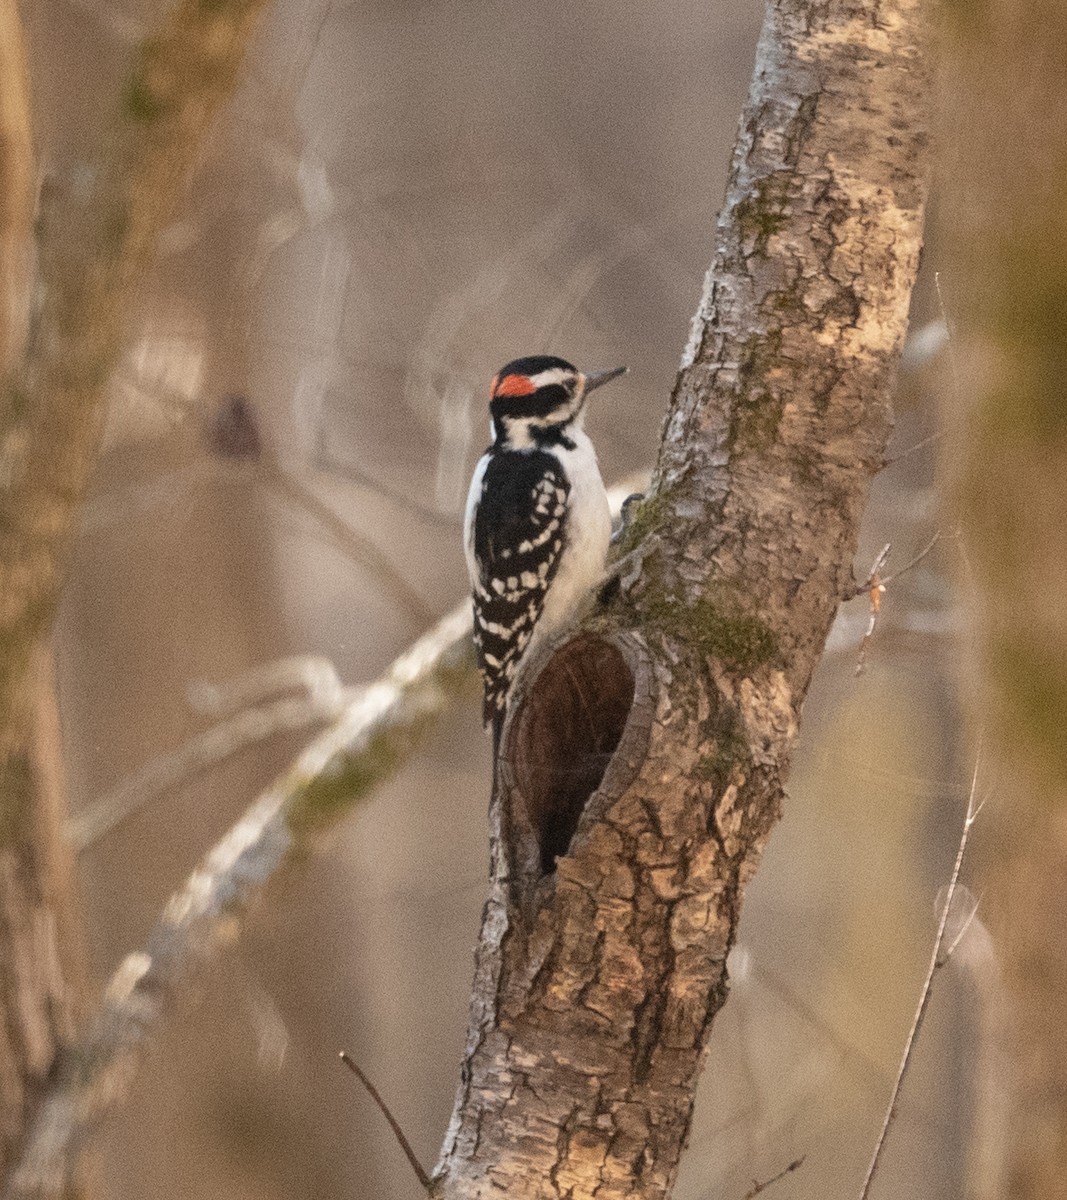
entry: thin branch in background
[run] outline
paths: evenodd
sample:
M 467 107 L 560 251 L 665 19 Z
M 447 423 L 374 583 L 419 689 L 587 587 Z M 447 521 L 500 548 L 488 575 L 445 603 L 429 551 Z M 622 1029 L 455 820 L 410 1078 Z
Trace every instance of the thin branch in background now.
M 750 969 L 758 984 L 780 1000 L 792 1010 L 823 1039 L 839 1053 L 842 1062 L 864 1088 L 873 1088 L 873 1082 L 885 1073 L 880 1065 L 861 1048 L 847 1040 L 826 1018 L 792 991 L 776 972 L 753 963 Z
M 773 1185 L 789 1174 L 793 1173 L 801 1167 L 806 1159 L 806 1154 L 791 1162 L 774 1176 L 762 1182 L 754 1181 L 753 1186 L 744 1196 L 742 1200 L 752 1200 Z
M 937 530 L 922 549 L 902 567 L 889 575 L 882 578 L 881 583 L 885 586 L 897 580 L 923 562 L 939 542 L 941 538 L 941 531 Z
M 230 716 L 249 706 L 266 702 L 296 692 L 336 714 L 346 698 L 346 692 L 331 659 L 315 655 L 293 655 L 273 660 L 245 672 L 222 685 L 198 679 L 187 687 L 187 699 L 190 706 L 199 713 L 217 718 Z
M 977 785 L 981 760 L 981 746 L 979 745 L 973 770 L 966 811 L 951 876 L 946 888 L 939 921 L 929 964 L 920 993 L 918 1004 L 905 1044 L 897 1074 L 886 1111 L 858 1200 L 867 1200 L 878 1168 L 886 1141 L 896 1115 L 899 1096 L 909 1068 L 915 1044 L 923 1022 L 932 992 L 935 974 L 948 962 L 950 955 L 943 953 L 950 913 L 967 847 L 971 829 L 981 810 L 981 804 L 976 804 Z M 959 942 L 958 936 L 953 942 L 951 949 Z
M 962 394 L 960 369 L 955 347 L 956 335 L 953 322 L 950 318 L 943 291 L 940 272 L 935 272 L 934 277 L 935 287 L 939 307 L 946 330 L 946 343 L 954 392 L 958 395 Z
M 431 1180 L 421 1165 L 402 1129 L 382 1097 L 370 1080 L 346 1051 L 340 1051 L 339 1058 L 359 1080 L 384 1116 L 424 1190 L 430 1192 Z
M 885 585 L 880 576 L 880 570 L 887 560 L 891 549 L 891 543 L 886 543 L 875 559 L 865 583 L 854 592 L 853 597 L 867 592 L 870 608 L 868 624 L 858 651 L 855 672 L 856 677 L 865 671 L 867 647 L 875 631 L 881 608 L 881 600 L 885 590 Z
M 939 966 L 943 965 L 952 957 L 965 936 L 971 928 L 975 924 L 978 912 L 981 906 L 982 896 L 975 898 L 967 889 L 960 887 L 959 892 L 964 893 L 973 901 L 966 917 L 960 924 L 959 929 L 948 946 L 944 950 Z M 980 804 L 974 815 L 982 810 Z
M 266 481 L 280 494 L 310 514 L 338 543 L 351 559 L 364 565 L 401 605 L 411 618 L 425 624 L 433 619 L 434 613 L 423 597 L 403 576 L 384 553 L 368 538 L 353 527 L 307 485 L 274 462 L 264 462 L 260 468 Z
M 324 438 L 320 436 L 312 458 L 312 465 L 331 476 L 340 478 L 382 496 L 401 509 L 409 512 L 421 519 L 455 530 L 460 524 L 460 514 L 453 512 L 444 512 L 424 503 L 375 477 L 361 468 L 331 455 L 326 448 Z
M 331 663 L 309 656 L 302 658 L 292 657 L 261 667 L 225 687 L 200 683 L 191 686 L 193 706 L 227 718 L 192 738 L 176 750 L 157 757 L 95 803 L 89 805 L 66 821 L 64 830 L 68 843 L 79 854 L 121 826 L 126 820 L 166 794 L 188 784 L 245 749 L 281 734 L 309 730 L 339 716 L 359 692 L 342 688 Z M 264 695 L 303 683 L 306 694 L 264 701 Z
M 385 589 L 389 590 L 414 619 L 425 625 L 433 621 L 435 614 L 419 594 L 371 539 L 351 525 L 309 487 L 264 450 L 264 441 L 255 409 L 244 395 L 232 394 L 224 398 L 211 412 L 204 431 L 206 444 L 216 457 L 235 462 L 248 461 L 255 465 L 258 478 L 298 508 L 306 512 L 331 534 L 349 556 L 369 569 Z
M 867 649 L 876 628 L 881 609 L 881 602 L 888 584 L 900 578 L 922 562 L 936 546 L 941 537 L 939 529 L 920 552 L 901 568 L 890 575 L 884 576 L 880 572 L 887 562 L 891 549 L 891 543 L 886 543 L 875 559 L 865 582 L 857 587 L 848 599 L 867 594 L 869 601 L 870 611 L 868 624 L 860 645 L 854 674 L 859 677 L 865 670 Z
M 918 441 L 895 455 L 886 457 L 883 462 L 883 469 L 893 465 L 904 460 L 928 446 L 944 438 L 946 430 L 937 430 Z

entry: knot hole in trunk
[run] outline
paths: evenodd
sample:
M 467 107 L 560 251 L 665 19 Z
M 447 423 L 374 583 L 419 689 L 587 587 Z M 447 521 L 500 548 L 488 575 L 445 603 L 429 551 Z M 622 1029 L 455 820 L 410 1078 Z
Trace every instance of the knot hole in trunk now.
M 594 635 L 581 634 L 557 648 L 524 695 L 512 721 L 504 749 L 510 762 L 512 779 L 539 847 L 541 872 L 545 876 L 554 870 L 557 858 L 567 853 L 587 801 L 599 786 L 627 724 L 635 693 L 635 677 L 619 646 Z

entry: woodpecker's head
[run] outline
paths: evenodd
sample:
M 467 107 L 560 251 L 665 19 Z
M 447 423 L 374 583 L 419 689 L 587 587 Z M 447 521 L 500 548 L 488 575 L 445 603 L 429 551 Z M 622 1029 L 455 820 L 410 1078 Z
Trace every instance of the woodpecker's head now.
M 534 356 L 515 360 L 507 364 L 493 379 L 490 390 L 490 410 L 494 440 L 516 449 L 528 449 L 565 436 L 567 428 L 581 424 L 585 399 L 593 389 L 626 372 L 624 367 L 585 375 L 565 360 L 549 356 Z

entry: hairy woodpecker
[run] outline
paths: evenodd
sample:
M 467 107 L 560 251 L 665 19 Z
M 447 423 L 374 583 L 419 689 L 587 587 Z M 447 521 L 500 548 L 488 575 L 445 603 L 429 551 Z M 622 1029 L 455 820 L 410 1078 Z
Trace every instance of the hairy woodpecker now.
M 503 724 L 509 693 L 524 655 L 575 617 L 603 574 L 611 530 L 608 501 L 592 443 L 583 428 L 585 401 L 590 391 L 627 371 L 625 367 L 586 375 L 559 357 L 537 356 L 513 360 L 495 376 L 490 387 L 491 445 L 477 464 L 470 487 L 464 525 L 465 552 L 473 591 L 474 639 L 484 686 L 484 720 L 492 725 L 495 751 Z

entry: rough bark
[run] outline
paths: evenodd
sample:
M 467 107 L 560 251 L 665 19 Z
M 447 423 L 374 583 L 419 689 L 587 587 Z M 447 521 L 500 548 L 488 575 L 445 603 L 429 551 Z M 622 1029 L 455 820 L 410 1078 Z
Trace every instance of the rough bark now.
M 58 869 L 57 826 L 34 755 L 35 664 L 55 610 L 69 533 L 93 462 L 107 377 L 121 350 L 122 318 L 132 290 L 152 256 L 159 233 L 220 101 L 230 92 L 262 0 L 206 5 L 187 0 L 179 4 L 159 35 L 142 43 L 127 81 L 109 150 L 84 179 L 46 197 L 38 250 L 41 307 L 34 317 L 24 357 L 0 393 L 0 1179 L 9 1171 L 61 1051 L 72 1039 L 71 989 L 62 969 L 66 955 L 58 935 L 68 903 L 69 872 Z
M 504 730 L 492 816 L 492 879 L 477 956 L 468 1046 L 453 1118 L 435 1176 L 434 1194 L 452 1200 L 505 1195 L 540 1200 L 648 1200 L 669 1195 L 685 1141 L 707 1033 L 727 994 L 726 957 L 734 939 L 744 890 L 779 811 L 802 701 L 840 599 L 852 593 L 851 562 L 870 479 L 880 466 L 890 425 L 889 390 L 919 256 L 926 175 L 928 77 L 919 0 L 771 0 L 749 101 L 742 118 L 715 257 L 669 409 L 656 478 L 625 539 L 617 589 L 579 635 L 525 672 Z
M 991 984 L 991 1039 L 983 1055 L 970 1190 L 975 1197 L 1063 1197 L 1067 1192 L 1067 960 L 1063 945 L 1067 908 L 1067 637 L 1067 537 L 1064 524 L 1064 480 L 1067 476 L 1067 412 L 1063 397 L 1067 349 L 1067 232 L 1062 204 L 1067 175 L 1062 144 L 1067 108 L 1067 14 L 1061 4 L 994 0 L 981 6 L 944 3 L 947 80 L 944 101 L 946 267 L 942 282 L 953 333 L 951 351 L 958 378 L 944 387 L 955 453 L 947 459 L 971 566 L 980 663 L 964 682 L 964 693 L 987 746 L 992 795 L 977 830 L 983 917 L 993 934 L 998 972 Z

